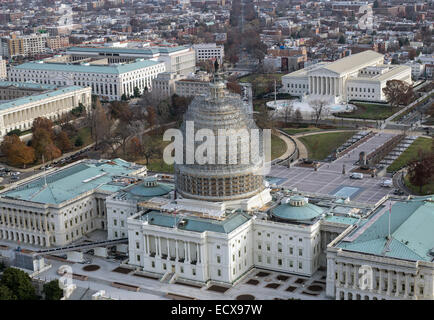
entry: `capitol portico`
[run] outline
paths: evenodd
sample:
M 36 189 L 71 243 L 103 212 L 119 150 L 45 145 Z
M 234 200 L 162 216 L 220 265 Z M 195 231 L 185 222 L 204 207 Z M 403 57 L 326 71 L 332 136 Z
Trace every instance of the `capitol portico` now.
M 384 65 L 384 55 L 369 50 L 343 58 L 333 62 L 321 62 L 291 73 L 282 77 L 282 82 L 284 90 L 291 95 L 303 97 L 308 95 L 314 98 L 320 98 L 332 103 L 343 102 L 352 99 L 374 101 L 384 101 L 385 97 L 382 90 L 386 85 L 387 81 L 397 79 L 411 83 L 411 68 L 406 66 L 392 65 Z

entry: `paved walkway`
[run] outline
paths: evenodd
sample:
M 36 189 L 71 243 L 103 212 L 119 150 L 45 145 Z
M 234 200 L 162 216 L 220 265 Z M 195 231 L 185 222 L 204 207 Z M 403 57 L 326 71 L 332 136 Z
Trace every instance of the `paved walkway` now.
M 283 140 L 286 144 L 286 150 L 284 154 L 283 154 L 279 157 L 275 159 L 271 159 L 274 160 L 278 160 L 276 159 L 283 160 L 287 158 L 294 152 L 295 148 L 293 141 L 286 136 L 282 134 L 278 133 L 277 136 Z

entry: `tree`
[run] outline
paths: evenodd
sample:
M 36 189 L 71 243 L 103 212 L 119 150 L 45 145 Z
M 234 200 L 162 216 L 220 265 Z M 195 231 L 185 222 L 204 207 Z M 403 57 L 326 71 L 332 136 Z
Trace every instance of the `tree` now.
M 419 193 L 422 193 L 422 187 L 431 181 L 432 181 L 434 174 L 434 153 L 429 154 L 424 156 L 422 152 L 423 151 L 419 150 L 419 159 L 421 160 L 416 160 L 411 162 L 408 167 L 408 171 L 409 179 L 410 183 L 418 187 L 419 187 Z
M 45 300 L 60 300 L 63 296 L 63 291 L 59 286 L 59 281 L 56 279 L 44 284 L 43 288 L 43 292 L 45 296 Z
M 157 123 L 157 114 L 154 107 L 148 107 L 147 109 L 146 120 L 149 126 L 152 127 L 156 125 Z
M 133 90 L 133 95 L 136 99 L 137 98 L 141 96 L 140 91 L 138 87 L 134 87 Z
M 81 136 L 78 136 L 75 141 L 74 145 L 77 147 L 79 147 L 83 145 L 84 144 L 83 140 Z
M 143 151 L 143 156 L 145 157 L 146 161 L 146 165 L 148 165 L 151 158 L 155 156 L 160 156 L 162 150 L 161 149 L 161 145 L 160 141 L 158 141 L 152 136 L 146 133 L 143 137 L 143 141 L 142 145 Z
M 48 118 L 38 117 L 33 122 L 32 126 L 32 130 L 33 136 L 38 129 L 42 129 L 48 132 L 49 133 L 51 138 L 55 137 L 54 136 L 53 126 L 53 122 L 49 119 Z
M 341 44 L 345 44 L 346 42 L 346 40 L 344 35 L 340 35 L 339 40 L 338 38 L 338 43 Z
M 327 115 L 329 110 L 325 101 L 320 99 L 310 100 L 309 104 L 313 111 L 312 114 L 314 118 L 315 122 L 315 126 L 317 126 L 319 121 L 323 115 L 324 116 Z
M 289 104 L 284 106 L 284 111 L 283 109 L 284 115 L 285 126 L 286 125 L 288 125 L 289 121 L 290 118 L 293 110 L 293 106 L 290 102 Z
M 383 88 L 383 92 L 385 95 L 387 100 L 391 106 L 408 105 L 412 100 L 414 96 L 414 92 L 412 86 L 404 81 L 398 80 L 390 80 L 386 82 L 386 86 Z
M 7 300 L 17 300 L 16 297 L 11 290 L 7 287 L 3 285 L 1 285 L 0 288 L 0 301 Z
M 15 135 L 20 136 L 22 132 L 21 131 L 20 129 L 15 129 L 13 130 L 8 132 L 7 134 L 8 136 Z
M 95 143 L 95 149 L 97 149 L 99 144 L 109 138 L 110 130 L 110 123 L 99 99 L 96 99 L 92 112 L 90 116 L 91 118 L 91 134 L 94 139 Z
M 62 153 L 72 150 L 72 144 L 66 133 L 67 132 L 61 131 L 56 135 L 55 145 L 62 151 Z
M 20 140 L 18 136 L 14 135 L 10 136 L 5 136 L 3 141 L 1 144 L 0 148 L 3 154 L 6 156 L 8 164 L 14 166 L 24 166 L 31 163 L 35 162 L 35 152 L 33 148 L 26 146 L 26 144 Z
M 49 161 L 56 158 L 61 156 L 62 152 L 57 148 L 52 139 L 52 135 L 45 129 L 41 127 L 34 131 L 32 142 L 31 144 L 35 151 L 35 155 L 37 159 L 42 159 L 43 155 L 45 159 Z
M 302 121 L 303 119 L 302 113 L 301 112 L 299 108 L 298 107 L 295 111 L 294 116 L 294 120 L 298 123 Z
M 15 268 L 9 267 L 4 272 L 0 281 L 0 286 L 6 286 L 18 300 L 32 300 L 36 299 L 35 289 L 32 284 L 29 275 L 25 272 L 21 270 Z

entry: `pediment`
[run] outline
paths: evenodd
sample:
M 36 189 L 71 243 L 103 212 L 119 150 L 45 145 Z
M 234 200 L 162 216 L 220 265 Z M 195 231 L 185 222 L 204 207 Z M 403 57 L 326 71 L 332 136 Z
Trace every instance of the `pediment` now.
M 326 68 L 328 67 L 322 67 L 317 69 L 316 69 L 309 72 L 308 73 L 309 76 L 318 76 L 335 77 L 339 77 L 339 74 L 335 72 L 328 69 Z

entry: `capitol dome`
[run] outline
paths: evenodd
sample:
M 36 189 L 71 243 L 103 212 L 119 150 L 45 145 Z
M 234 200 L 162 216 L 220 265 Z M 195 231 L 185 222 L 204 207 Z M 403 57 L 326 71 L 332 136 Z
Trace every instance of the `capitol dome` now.
M 307 222 L 312 220 L 319 216 L 323 213 L 323 209 L 315 205 L 309 203 L 307 198 L 300 196 L 293 196 L 288 199 L 283 201 L 280 205 L 271 210 L 271 215 L 278 220 L 285 221 L 292 221 Z
M 226 151 L 223 155 L 219 153 L 218 142 L 218 135 L 219 129 L 232 129 L 236 130 L 245 129 L 250 133 L 252 129 L 258 129 L 248 108 L 239 95 L 229 93 L 225 89 L 225 84 L 221 81 L 217 80 L 210 83 L 209 94 L 196 96 L 186 111 L 181 129 L 184 141 L 183 150 L 183 164 L 175 163 L 175 169 L 176 189 L 178 193 L 187 198 L 209 201 L 226 201 L 250 198 L 263 191 L 265 187 L 262 171 L 263 166 L 262 133 L 259 129 L 258 157 L 251 159 L 249 155 L 242 151 L 242 141 L 238 139 L 236 152 L 229 152 L 229 140 L 226 141 Z M 207 129 L 214 133 L 215 138 L 215 159 L 214 163 L 199 164 L 195 158 L 193 162 L 187 163 L 186 155 L 194 152 L 189 149 L 186 142 L 187 132 L 187 122 L 194 124 L 194 133 L 201 129 Z M 204 142 L 194 142 L 194 150 Z

